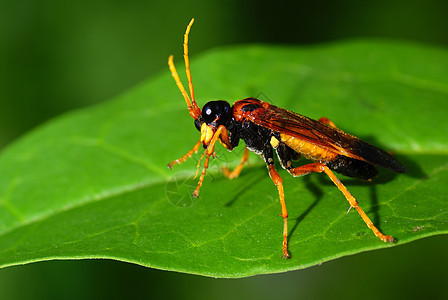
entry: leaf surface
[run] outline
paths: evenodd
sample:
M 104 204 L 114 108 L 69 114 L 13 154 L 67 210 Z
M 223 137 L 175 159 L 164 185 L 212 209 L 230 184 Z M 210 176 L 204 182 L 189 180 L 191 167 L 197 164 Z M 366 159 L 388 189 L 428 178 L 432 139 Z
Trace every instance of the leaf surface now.
M 189 196 L 197 183 L 193 178 L 200 153 L 171 171 L 166 168 L 167 163 L 185 154 L 199 138 L 182 98 L 167 69 L 158 76 L 106 103 L 64 115 L 40 126 L 5 149 L 0 156 L 0 267 L 52 259 L 110 258 L 156 268 L 219 277 L 239 277 L 304 268 L 346 255 L 392 246 L 378 241 L 354 210 L 347 214 L 348 203 L 336 187 L 321 173 L 294 179 L 282 170 L 289 216 L 290 260 L 281 260 L 282 221 L 276 188 L 272 183 L 261 159 L 253 155 L 239 178 L 229 181 L 220 173 L 219 166 L 236 166 L 243 151 L 242 144 L 231 153 L 217 145 L 217 159 L 213 159 L 198 200 Z M 405 175 L 382 170 L 372 184 L 339 176 L 375 224 L 385 233 L 396 236 L 398 245 L 424 237 L 448 232 L 448 127 L 445 121 L 448 111 L 448 54 L 446 50 L 404 43 L 373 40 L 361 40 L 309 47 L 288 47 L 244 46 L 209 52 L 191 61 L 196 95 L 200 106 L 210 100 L 225 99 L 231 102 L 251 96 L 316 119 L 325 116 L 334 121 L 339 128 L 393 153 L 409 169 Z

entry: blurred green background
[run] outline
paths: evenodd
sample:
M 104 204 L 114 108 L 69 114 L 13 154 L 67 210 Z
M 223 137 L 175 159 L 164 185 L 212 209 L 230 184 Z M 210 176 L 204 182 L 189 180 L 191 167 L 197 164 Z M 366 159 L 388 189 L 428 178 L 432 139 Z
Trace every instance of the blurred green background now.
M 443 0 L 408 1 L 320 1 L 272 2 L 230 0 L 226 1 L 137 1 L 90 1 L 0 0 L 0 149 L 34 127 L 61 113 L 111 99 L 149 77 L 162 72 L 168 72 L 167 58 L 170 53 L 181 59 L 182 34 L 191 16 L 197 19 L 191 35 L 191 54 L 193 58 L 201 52 L 221 46 L 244 43 L 307 44 L 362 37 L 375 37 L 408 40 L 444 47 L 448 46 L 448 2 Z M 45 299 L 70 299 L 107 297 L 114 298 L 132 297 L 139 298 L 163 297 L 205 299 L 227 299 L 231 297 L 278 298 L 383 298 L 437 298 L 448 297 L 448 290 L 446 272 L 448 268 L 448 237 L 438 236 L 394 248 L 347 257 L 304 270 L 286 273 L 235 280 L 214 279 L 149 269 L 124 263 L 97 260 L 83 261 L 45 262 L 0 270 L 0 299 L 40 298 Z

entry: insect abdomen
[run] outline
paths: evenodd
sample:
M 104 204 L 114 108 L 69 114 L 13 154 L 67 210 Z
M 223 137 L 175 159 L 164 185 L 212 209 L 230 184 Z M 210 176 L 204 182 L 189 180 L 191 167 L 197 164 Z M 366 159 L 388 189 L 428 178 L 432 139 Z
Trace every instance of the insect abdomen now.
M 291 148 L 295 151 L 301 154 L 305 157 L 311 160 L 325 163 L 334 159 L 339 155 L 335 153 L 313 144 L 286 134 L 280 134 L 281 141 Z
M 361 179 L 368 180 L 376 176 L 378 172 L 376 168 L 372 165 L 366 162 L 341 155 L 338 155 L 335 159 L 326 163 L 329 168 L 337 172 L 346 176 L 353 177 Z

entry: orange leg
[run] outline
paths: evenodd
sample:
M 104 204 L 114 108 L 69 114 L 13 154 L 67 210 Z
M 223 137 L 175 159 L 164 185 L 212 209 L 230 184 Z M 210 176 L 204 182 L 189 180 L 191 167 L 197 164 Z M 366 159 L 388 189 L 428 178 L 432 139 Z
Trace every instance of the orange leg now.
M 323 165 L 323 170 L 332 181 L 344 195 L 351 206 L 355 208 L 366 224 L 368 228 L 372 230 L 374 234 L 384 242 L 395 242 L 395 239 L 389 235 L 385 235 L 378 230 L 374 225 L 370 219 L 365 213 L 358 205 L 357 201 L 351 194 L 347 189 L 334 174 L 326 165 Z
M 242 156 L 240 164 L 232 171 L 231 172 L 228 168 L 224 167 L 222 169 L 224 173 L 224 175 L 230 179 L 234 179 L 234 178 L 238 177 L 245 163 L 247 162 L 248 158 L 248 151 L 247 147 L 246 147 Z
M 304 165 L 299 167 L 288 169 L 288 171 L 292 176 L 297 177 L 309 174 L 310 173 L 318 172 L 322 172 L 321 166 L 325 164 L 319 163 L 309 163 L 311 164 Z
M 283 234 L 283 254 L 282 258 L 285 259 L 289 258 L 287 243 L 288 232 L 287 227 L 287 222 L 288 214 L 285 201 L 284 195 L 283 182 L 277 171 L 275 169 L 274 165 L 267 165 L 270 177 L 276 186 L 278 190 L 280 201 L 282 212 L 282 216 L 284 221 Z
M 300 176 L 308 174 L 314 172 L 324 172 L 338 188 L 343 194 L 349 203 L 351 207 L 355 208 L 358 212 L 361 217 L 366 224 L 368 228 L 372 230 L 374 234 L 384 242 L 393 242 L 395 241 L 393 237 L 382 233 L 376 228 L 370 219 L 365 213 L 359 206 L 357 201 L 351 194 L 348 190 L 342 183 L 326 165 L 322 163 L 314 163 L 287 170 L 294 176 Z
M 192 149 L 183 156 L 182 157 L 171 162 L 167 165 L 170 170 L 175 164 L 180 164 L 193 155 L 194 152 L 195 154 L 198 150 L 201 143 L 199 140 Z
M 194 191 L 192 195 L 196 198 L 199 197 L 199 191 L 202 185 L 209 163 L 209 159 L 211 155 L 205 153 L 203 154 L 206 154 L 206 158 L 204 164 L 198 184 Z M 198 171 L 199 169 L 199 163 L 198 165 Z M 198 172 L 197 170 L 196 174 L 196 176 Z
M 220 125 L 217 130 L 214 134 L 205 151 L 203 156 L 202 155 L 201 159 L 205 154 L 206 156 L 204 164 L 198 184 L 193 194 L 194 198 L 199 196 L 199 191 L 202 185 L 209 163 L 210 156 L 215 156 L 214 149 L 216 143 L 220 137 L 221 135 L 225 135 L 227 134 L 227 130 L 225 126 L 221 125 Z M 198 166 L 199 168 L 199 163 Z
M 329 119 L 325 117 L 321 117 L 318 121 L 323 123 L 332 127 L 337 128 L 337 127 L 334 122 Z

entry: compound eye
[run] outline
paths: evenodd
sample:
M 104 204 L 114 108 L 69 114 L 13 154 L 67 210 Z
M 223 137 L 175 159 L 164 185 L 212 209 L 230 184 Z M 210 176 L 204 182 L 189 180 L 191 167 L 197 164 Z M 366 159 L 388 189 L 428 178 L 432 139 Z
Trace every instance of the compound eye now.
M 202 114 L 203 120 L 207 123 L 213 122 L 216 117 L 216 112 L 213 106 L 208 103 L 204 106 L 204 107 L 202 111 Z
M 202 110 L 202 118 L 204 122 L 208 124 L 216 120 L 218 124 L 222 124 L 226 122 L 228 119 L 230 112 L 230 105 L 225 101 L 220 100 L 218 101 L 211 101 L 204 105 L 203 109 Z

